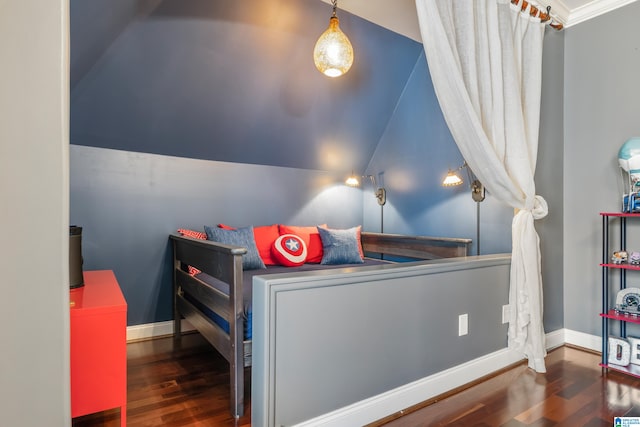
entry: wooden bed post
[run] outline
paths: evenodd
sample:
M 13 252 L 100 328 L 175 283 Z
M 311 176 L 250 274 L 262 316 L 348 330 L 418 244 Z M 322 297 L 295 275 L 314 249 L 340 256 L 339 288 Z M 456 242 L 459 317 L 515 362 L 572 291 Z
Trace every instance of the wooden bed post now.
M 173 304 L 173 335 L 174 341 L 179 341 L 181 338 L 181 316 L 178 309 L 177 305 L 178 287 L 177 277 L 177 272 L 181 267 L 181 262 L 177 258 L 177 251 L 176 247 L 177 243 L 174 239 L 172 242 L 173 248 Z
M 244 311 L 243 300 L 243 275 L 242 256 L 234 256 L 232 269 L 234 277 L 232 286 L 230 286 L 230 312 L 235 317 L 235 321 L 230 321 L 230 333 L 231 357 L 229 361 L 230 365 L 231 410 L 232 414 L 237 418 L 244 416 L 244 319 L 243 315 Z

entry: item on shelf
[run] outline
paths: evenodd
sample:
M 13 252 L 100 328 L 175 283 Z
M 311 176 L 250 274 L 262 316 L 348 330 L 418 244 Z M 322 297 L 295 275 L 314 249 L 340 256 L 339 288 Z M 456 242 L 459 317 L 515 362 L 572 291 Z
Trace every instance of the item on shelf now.
M 608 350 L 608 363 L 620 366 L 628 366 L 630 362 L 630 358 L 631 348 L 630 343 L 626 340 L 622 338 L 614 337 L 609 337 L 608 342 L 609 347 Z
M 626 288 L 621 290 L 617 292 L 615 310 L 618 312 L 626 314 L 635 315 L 635 316 L 640 315 L 640 288 Z
M 618 157 L 619 164 L 624 181 L 626 174 L 627 186 L 622 196 L 622 212 L 640 212 L 640 137 L 634 137 L 625 142 L 619 150 Z
M 627 339 L 629 343 L 631 348 L 630 359 L 630 363 L 636 365 L 640 365 L 640 338 L 632 337 L 627 337 Z
M 640 252 L 631 252 L 631 254 L 629 256 L 629 263 L 633 265 L 640 265 Z
M 622 264 L 622 263 L 627 261 L 628 257 L 628 253 L 625 251 L 617 251 L 615 252 L 614 252 L 611 259 L 614 265 L 615 264 Z

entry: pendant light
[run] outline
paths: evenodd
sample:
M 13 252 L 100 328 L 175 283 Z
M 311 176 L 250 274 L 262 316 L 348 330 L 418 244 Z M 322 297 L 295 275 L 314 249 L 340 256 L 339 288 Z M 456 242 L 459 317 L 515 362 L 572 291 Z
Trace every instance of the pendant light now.
M 348 38 L 339 28 L 339 21 L 336 14 L 337 4 L 337 0 L 332 0 L 333 10 L 327 30 L 322 34 L 316 43 L 314 50 L 314 62 L 318 70 L 327 76 L 332 77 L 337 77 L 343 75 L 349 70 L 353 63 L 354 55 L 352 46 Z

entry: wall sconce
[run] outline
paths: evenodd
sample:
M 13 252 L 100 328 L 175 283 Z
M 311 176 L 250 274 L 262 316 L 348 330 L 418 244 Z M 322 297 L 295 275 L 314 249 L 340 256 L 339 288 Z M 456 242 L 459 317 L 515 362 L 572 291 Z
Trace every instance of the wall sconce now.
M 333 10 L 327 30 L 321 35 L 316 43 L 313 54 L 314 58 L 314 62 L 318 70 L 327 76 L 332 77 L 337 77 L 343 75 L 351 68 L 354 58 L 354 54 L 352 46 L 348 38 L 339 28 L 339 20 L 336 13 L 337 7 L 337 0 L 332 0 Z
M 378 187 L 375 176 L 371 175 L 365 175 L 360 177 L 370 180 L 373 186 L 374 190 L 374 194 L 377 200 L 379 205 L 381 206 L 385 205 L 386 201 L 386 190 L 382 187 Z M 351 174 L 353 175 L 349 176 L 345 182 L 348 186 L 355 187 L 359 187 L 360 183 L 357 175 Z
M 475 176 L 472 172 L 466 161 L 461 166 L 454 170 L 449 169 L 449 170 L 442 183 L 444 187 L 457 186 L 463 184 L 463 180 L 459 173 L 462 169 L 466 169 L 471 191 L 472 198 L 476 203 L 476 255 L 480 255 L 480 204 L 485 198 L 485 189 L 483 185 Z
M 459 170 L 466 169 L 470 186 L 472 197 L 474 201 L 479 202 L 483 201 L 485 198 L 485 189 L 483 185 L 472 173 L 466 161 L 460 167 L 454 170 L 449 169 L 449 170 L 442 183 L 443 186 L 457 186 L 463 184 L 464 181 L 459 174 Z

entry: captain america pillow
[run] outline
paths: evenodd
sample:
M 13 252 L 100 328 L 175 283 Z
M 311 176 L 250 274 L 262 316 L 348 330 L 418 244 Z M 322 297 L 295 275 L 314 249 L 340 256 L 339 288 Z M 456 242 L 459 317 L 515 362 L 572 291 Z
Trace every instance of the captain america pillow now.
M 278 261 L 281 265 L 291 267 L 299 266 L 305 263 L 308 254 L 306 244 L 302 238 L 293 234 L 283 234 L 275 240 L 272 246 L 272 254 L 274 259 Z

